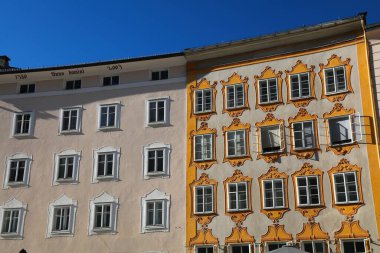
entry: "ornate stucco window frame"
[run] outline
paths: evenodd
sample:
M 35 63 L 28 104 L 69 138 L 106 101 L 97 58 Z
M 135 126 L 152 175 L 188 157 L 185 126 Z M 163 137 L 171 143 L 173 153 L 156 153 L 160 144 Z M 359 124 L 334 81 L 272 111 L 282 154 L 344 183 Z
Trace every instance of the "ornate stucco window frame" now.
M 261 73 L 261 75 L 255 75 L 254 77 L 255 81 L 254 85 L 255 87 L 256 99 L 256 103 L 255 107 L 256 109 L 260 109 L 264 112 L 272 112 L 276 110 L 279 105 L 283 104 L 282 91 L 282 83 L 283 79 L 281 78 L 282 74 L 282 71 L 275 72 L 271 67 L 267 66 Z M 259 81 L 265 79 L 276 79 L 277 87 L 277 101 L 265 103 L 260 103 L 260 92 Z
M 217 89 L 216 91 L 216 87 L 217 83 L 215 80 L 211 85 L 211 82 L 204 78 L 198 82 L 197 81 L 195 85 L 190 85 L 190 90 L 191 112 L 190 117 L 197 117 L 195 118 L 202 121 L 206 121 L 209 120 L 212 115 L 216 114 L 216 105 L 215 105 Z M 196 103 L 195 99 L 195 95 L 197 91 L 206 90 L 208 89 L 211 90 L 211 110 L 206 112 L 195 112 L 195 107 Z
M 227 112 L 231 117 L 236 117 L 241 116 L 244 111 L 246 110 L 250 110 L 250 108 L 248 98 L 248 77 L 243 77 L 239 75 L 235 72 L 229 77 L 227 81 L 221 80 L 220 82 L 222 86 L 223 106 L 222 114 Z M 243 87 L 243 105 L 238 107 L 231 108 L 227 108 L 227 87 L 233 85 L 242 85 Z
M 192 130 L 189 135 L 189 136 L 191 143 L 191 149 L 192 147 L 190 166 L 194 166 L 198 169 L 202 169 L 205 170 L 210 168 L 213 164 L 217 163 L 216 154 L 216 141 L 217 131 L 214 127 L 213 129 L 209 128 L 207 123 L 206 122 L 202 122 L 200 126 L 197 130 Z M 212 157 L 211 159 L 195 161 L 195 136 L 197 136 L 198 135 L 212 135 L 211 141 L 212 143 Z

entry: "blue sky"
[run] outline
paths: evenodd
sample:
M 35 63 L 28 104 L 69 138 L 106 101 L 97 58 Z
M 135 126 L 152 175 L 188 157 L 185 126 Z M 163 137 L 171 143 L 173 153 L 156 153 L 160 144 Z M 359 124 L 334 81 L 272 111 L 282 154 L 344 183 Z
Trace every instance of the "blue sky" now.
M 2 24 L 0 40 L 0 55 L 8 55 L 11 59 L 11 65 L 24 68 L 73 64 L 175 52 L 188 48 L 242 39 L 286 30 L 352 16 L 364 11 L 368 12 L 367 19 L 368 23 L 380 22 L 380 0 L 339 0 L 301 1 L 297 0 L 267 1 L 256 0 L 246 1 L 233 1 L 221 0 L 217 1 L 199 0 L 184 1 L 166 0 L 110 0 L 106 1 L 90 0 L 5 0 L 0 4 Z

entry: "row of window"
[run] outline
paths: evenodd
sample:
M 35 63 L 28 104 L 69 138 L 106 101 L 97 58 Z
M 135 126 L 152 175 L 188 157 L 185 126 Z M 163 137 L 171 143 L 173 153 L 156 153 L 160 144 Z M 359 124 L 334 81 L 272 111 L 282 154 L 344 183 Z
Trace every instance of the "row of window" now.
M 165 177 L 169 176 L 169 168 L 171 148 L 170 144 L 154 143 L 143 147 L 143 173 L 145 179 L 160 177 Z M 120 148 L 104 147 L 94 150 L 93 173 L 92 182 L 94 183 L 102 181 L 119 180 L 119 168 Z M 79 168 L 81 152 L 73 150 L 66 150 L 56 154 L 54 158 L 53 185 L 78 183 Z M 31 169 L 32 157 L 26 154 L 18 153 L 8 157 L 4 183 L 4 188 L 26 186 L 29 184 L 29 178 Z
M 169 123 L 169 98 L 162 98 L 160 99 L 154 99 L 146 101 L 146 124 L 149 126 L 163 126 Z M 103 104 L 98 106 L 98 120 L 97 124 L 98 130 L 107 131 L 118 129 L 120 126 L 121 103 L 113 103 L 111 104 Z M 81 131 L 82 115 L 83 107 L 72 107 L 68 108 L 61 108 L 59 132 L 62 134 L 67 134 L 80 133 Z M 35 121 L 34 116 L 34 112 L 20 112 L 14 114 L 14 117 L 12 135 L 15 137 L 32 136 L 34 131 L 34 125 Z
M 347 91 L 347 83 L 344 65 L 336 67 L 324 69 L 325 86 L 326 94 L 329 95 L 341 93 Z M 304 99 L 312 96 L 310 82 L 310 73 L 308 72 L 303 73 L 293 74 L 289 75 L 290 91 L 290 100 Z M 260 79 L 258 82 L 258 104 L 267 104 L 279 102 L 279 94 L 280 92 L 277 78 L 269 78 L 267 79 Z M 225 100 L 225 109 L 236 109 L 245 107 L 246 96 L 247 96 L 244 84 L 236 84 L 226 85 Z M 213 102 L 212 89 L 201 89 L 195 90 L 194 97 L 194 112 L 197 114 L 207 113 L 213 111 Z
M 170 195 L 161 192 L 156 189 L 141 199 L 141 233 L 161 231 L 169 231 L 169 219 Z M 119 206 L 118 199 L 106 193 L 104 193 L 90 201 L 89 212 L 90 217 L 88 231 L 88 235 L 106 233 L 111 234 L 115 234 L 117 230 L 117 215 Z M 74 235 L 76 213 L 78 205 L 76 201 L 69 198 L 64 195 L 48 205 L 49 206 L 47 237 L 67 235 Z M 23 238 L 23 229 L 26 212 L 26 205 L 16 199 L 12 199 L 0 207 L 1 223 L 1 238 L 6 239 Z
M 332 181 L 334 192 L 334 203 L 340 205 L 356 203 L 360 203 L 358 184 L 356 172 L 343 172 L 333 174 Z M 321 199 L 320 184 L 319 179 L 317 175 L 311 175 L 307 176 L 298 176 L 295 183 L 296 191 L 296 199 L 298 207 L 310 207 L 322 205 Z M 262 205 L 264 209 L 272 209 L 287 208 L 286 197 L 286 189 L 284 187 L 284 179 L 279 178 L 277 179 L 266 179 L 262 181 Z M 246 211 L 250 209 L 249 191 L 250 187 L 248 186 L 249 182 L 229 182 L 226 187 L 227 212 L 237 212 Z M 193 191 L 194 197 L 194 214 L 198 215 L 215 213 L 216 202 L 216 187 L 213 185 L 201 185 L 194 187 Z
M 163 70 L 161 71 L 152 71 L 151 74 L 151 81 L 168 79 L 168 70 Z M 103 77 L 103 86 L 119 85 L 119 76 L 105 76 L 107 77 Z M 81 87 L 81 80 L 79 79 L 77 80 L 72 80 L 66 81 L 65 89 L 67 90 L 80 89 Z M 30 93 L 34 93 L 35 91 L 35 84 L 21 84 L 19 88 L 19 93 L 21 94 Z

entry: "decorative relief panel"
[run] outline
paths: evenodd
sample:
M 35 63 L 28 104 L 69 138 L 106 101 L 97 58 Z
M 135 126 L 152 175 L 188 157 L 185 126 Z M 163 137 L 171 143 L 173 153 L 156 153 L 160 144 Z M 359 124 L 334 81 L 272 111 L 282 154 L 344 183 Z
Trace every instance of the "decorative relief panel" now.
M 295 200 L 295 209 L 301 213 L 304 217 L 308 218 L 309 221 L 313 221 L 315 216 L 316 217 L 319 213 L 319 212 L 325 208 L 323 188 L 323 171 L 319 169 L 314 169 L 312 165 L 308 163 L 304 163 L 300 170 L 297 171 L 292 174 L 293 185 Z M 319 205 L 311 205 L 303 206 L 298 204 L 297 183 L 297 177 L 302 177 L 304 176 L 317 176 L 318 180 L 318 188 L 320 203 Z
M 281 219 L 286 212 L 289 211 L 288 204 L 288 194 L 287 192 L 288 186 L 287 182 L 288 176 L 286 173 L 280 173 L 276 167 L 271 166 L 266 174 L 261 175 L 258 179 L 260 188 L 261 204 L 261 213 L 265 214 L 267 217 L 275 223 L 277 223 L 279 219 Z M 265 209 L 263 204 L 264 196 L 263 181 L 269 179 L 283 179 L 283 183 L 284 207 L 278 208 Z
M 290 134 L 290 138 L 292 142 L 290 146 L 290 154 L 295 155 L 299 159 L 308 159 L 312 158 L 317 151 L 321 149 L 320 148 L 318 136 L 318 132 L 317 115 L 315 114 L 312 115 L 308 113 L 306 109 L 302 108 L 300 108 L 296 116 L 294 117 L 289 117 L 288 121 L 289 123 L 289 128 L 291 129 Z M 303 121 L 312 121 L 313 123 L 313 129 L 314 147 L 310 148 L 300 149 L 295 149 L 295 146 L 293 132 L 293 123 L 301 122 L 305 122 Z
M 263 121 L 255 123 L 258 139 L 258 151 L 257 160 L 262 159 L 266 162 L 269 163 L 273 163 L 278 160 L 281 156 L 286 156 L 285 146 L 284 131 L 284 120 L 280 119 L 280 120 L 275 118 L 273 114 L 269 113 L 268 113 Z M 264 153 L 262 152 L 261 137 L 260 128 L 262 127 L 275 126 L 279 124 L 280 130 L 281 148 L 278 152 Z
M 192 207 L 191 214 L 192 212 L 192 217 L 196 219 L 198 223 L 202 225 L 202 227 L 207 227 L 207 226 L 217 214 L 217 206 L 216 202 L 217 184 L 218 184 L 216 180 L 210 179 L 206 173 L 202 173 L 199 179 L 191 183 L 190 186 L 192 194 L 191 196 L 192 202 Z M 195 187 L 197 187 L 198 186 L 212 186 L 213 188 L 213 212 L 211 213 L 200 214 L 196 214 L 194 211 L 195 207 L 194 208 L 195 199 L 194 201 L 195 191 Z
M 212 234 L 212 230 L 207 228 L 203 228 L 203 229 L 197 231 L 197 232 L 196 236 L 190 239 L 189 244 L 190 247 L 193 247 L 197 245 L 214 245 L 216 248 L 219 243 L 217 238 Z
M 320 65 L 319 63 L 320 68 L 319 75 L 321 80 L 322 88 L 322 92 L 321 99 L 325 98 L 329 100 L 331 102 L 338 102 L 343 101 L 348 94 L 353 92 L 351 84 L 351 75 L 352 65 L 349 65 L 350 61 L 350 58 L 348 58 L 344 61 L 341 60 L 341 57 L 336 56 L 338 55 L 333 54 L 327 61 L 329 62 L 326 65 L 321 63 Z M 346 89 L 345 91 L 337 93 L 327 94 L 326 90 L 325 75 L 325 69 L 336 67 L 340 67 L 338 66 L 343 66 L 345 71 Z
M 254 237 L 249 234 L 246 227 L 242 227 L 238 226 L 233 228 L 231 234 L 227 237 L 225 239 L 225 243 L 226 245 L 230 244 L 247 243 L 254 243 L 255 241 Z
M 202 122 L 198 130 L 192 130 L 190 133 L 191 148 L 192 147 L 190 166 L 194 166 L 198 169 L 206 170 L 210 168 L 213 164 L 217 163 L 216 158 L 216 141 L 217 131 L 214 127 L 213 129 L 208 128 L 208 124 L 206 122 Z M 212 159 L 205 160 L 199 161 L 195 161 L 194 156 L 195 156 L 194 151 L 195 150 L 194 145 L 194 136 L 199 135 L 204 135 L 207 134 L 211 134 L 212 136 Z
M 320 224 L 315 222 L 309 222 L 303 224 L 303 228 L 301 232 L 296 235 L 296 241 L 303 241 L 322 240 L 329 240 L 329 235 L 321 229 Z
M 341 214 L 347 216 L 348 219 L 352 219 L 353 215 L 355 215 L 360 207 L 364 205 L 362 193 L 361 176 L 361 169 L 359 166 L 350 164 L 350 162 L 346 159 L 342 158 L 339 163 L 336 167 L 332 167 L 328 172 L 329 177 L 330 181 L 331 191 L 333 194 L 333 207 L 337 209 Z M 355 203 L 346 203 L 342 204 L 336 203 L 336 201 L 333 175 L 337 173 L 342 173 L 345 172 L 355 172 L 356 177 L 357 187 L 358 201 Z
M 370 235 L 368 231 L 364 229 L 360 226 L 359 221 L 343 221 L 340 229 L 334 233 L 336 246 L 336 252 L 341 252 L 340 246 L 341 246 L 339 240 L 344 239 L 366 239 L 370 238 Z M 369 240 L 365 240 L 365 245 L 366 251 L 364 252 L 371 252 Z
M 325 127 L 325 131 L 326 141 L 329 145 L 326 147 L 326 151 L 331 151 L 336 155 L 345 155 L 350 153 L 353 148 L 357 148 L 359 147 L 358 142 L 354 141 L 350 143 L 344 144 L 337 146 L 332 146 L 330 143 L 329 136 L 329 132 L 328 119 L 335 117 L 344 116 L 349 116 L 355 113 L 355 110 L 351 108 L 352 109 L 345 109 L 341 103 L 336 103 L 333 108 L 329 113 L 324 113 L 323 115 Z
M 248 77 L 243 78 L 235 72 L 228 79 L 228 81 L 221 80 L 220 82 L 222 86 L 223 104 L 223 111 L 221 112 L 226 113 L 226 112 L 232 117 L 240 117 L 245 110 L 250 110 L 248 98 L 248 87 L 249 89 L 248 82 Z M 233 85 L 238 85 L 236 84 L 241 84 L 243 85 L 244 95 L 244 99 L 243 106 L 234 108 L 227 108 L 227 97 L 226 86 Z
M 298 60 L 294 66 L 292 67 L 291 71 L 285 70 L 286 76 L 285 83 L 286 81 L 287 89 L 287 104 L 292 104 L 296 107 L 304 107 L 308 106 L 311 101 L 316 99 L 315 90 L 314 86 L 315 74 L 314 70 L 315 66 L 311 64 L 310 68 L 307 68 L 307 65 L 302 63 L 302 61 Z M 309 77 L 309 88 L 310 94 L 308 97 L 304 97 L 295 99 L 291 98 L 291 90 L 290 75 L 300 74 L 302 73 L 308 73 Z
M 272 68 L 268 66 L 262 71 L 260 76 L 256 75 L 254 76 L 255 80 L 255 84 L 256 102 L 255 109 L 260 109 L 264 112 L 272 112 L 276 110 L 279 105 L 283 104 L 282 91 L 282 81 L 283 81 L 281 77 L 283 72 L 279 71 L 275 74 L 275 70 L 271 69 Z M 269 79 L 272 78 L 276 78 L 277 84 L 277 101 L 273 102 L 265 103 L 260 103 L 259 96 L 259 81 L 265 79 Z
M 266 234 L 262 235 L 261 238 L 261 242 L 263 243 L 267 242 L 284 241 L 282 242 L 292 241 L 292 236 L 291 234 L 286 232 L 284 228 L 284 225 L 274 224 L 270 225 L 269 224 Z
M 250 123 L 242 124 L 239 118 L 234 118 L 230 126 L 223 126 L 222 128 L 224 140 L 224 157 L 223 162 L 229 162 L 231 166 L 235 167 L 236 166 L 241 166 L 248 160 L 252 160 L 250 153 L 249 141 Z M 229 131 L 235 131 L 237 130 L 244 130 L 245 132 L 245 155 L 241 156 L 232 157 L 228 157 L 227 152 L 227 137 L 226 133 Z
M 207 121 L 212 115 L 216 114 L 216 104 L 215 106 L 216 96 L 217 91 L 216 88 L 217 83 L 215 80 L 211 85 L 211 82 L 204 78 L 198 82 L 194 85 L 190 85 L 190 94 L 191 108 L 191 113 L 190 117 L 195 117 L 199 120 L 203 121 Z M 210 88 L 211 92 L 211 110 L 207 112 L 197 113 L 195 111 L 195 91 L 200 90 L 205 90 Z

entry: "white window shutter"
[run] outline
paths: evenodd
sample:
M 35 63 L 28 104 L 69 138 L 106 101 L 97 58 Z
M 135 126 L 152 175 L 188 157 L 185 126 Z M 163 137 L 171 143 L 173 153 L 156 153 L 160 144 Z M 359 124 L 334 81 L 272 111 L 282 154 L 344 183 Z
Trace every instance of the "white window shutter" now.
M 354 142 L 355 141 L 362 141 L 363 135 L 362 131 L 362 127 L 361 116 L 359 112 L 355 112 L 357 113 L 350 115 L 351 121 L 351 128 Z

